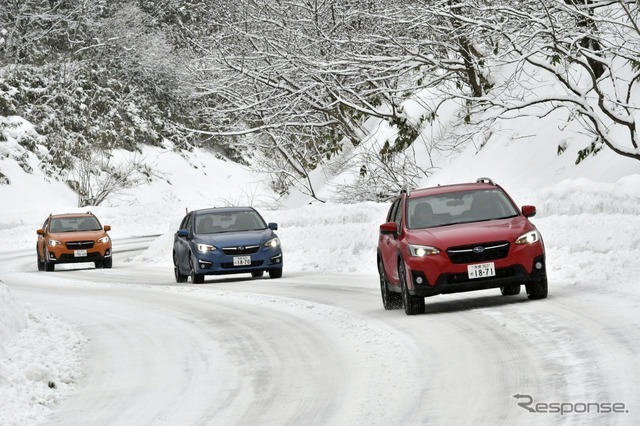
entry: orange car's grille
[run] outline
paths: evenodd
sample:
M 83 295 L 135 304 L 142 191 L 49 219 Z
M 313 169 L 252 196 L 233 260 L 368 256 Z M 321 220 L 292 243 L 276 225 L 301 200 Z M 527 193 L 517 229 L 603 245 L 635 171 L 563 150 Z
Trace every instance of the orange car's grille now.
M 67 242 L 66 244 L 66 248 L 70 250 L 87 249 L 92 249 L 94 245 L 94 241 L 76 241 L 74 242 Z

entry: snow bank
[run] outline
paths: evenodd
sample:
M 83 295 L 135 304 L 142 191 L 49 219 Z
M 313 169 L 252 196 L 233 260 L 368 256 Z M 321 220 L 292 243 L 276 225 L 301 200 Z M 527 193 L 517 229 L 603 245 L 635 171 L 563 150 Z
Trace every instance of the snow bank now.
M 23 309 L 18 307 L 4 284 L 0 284 L 0 332 L 2 342 L 0 356 L 0 399 L 2 406 L 0 410 L 0 425 L 20 425 L 33 424 L 44 419 L 50 407 L 74 391 L 74 383 L 82 373 L 83 349 L 87 341 L 76 326 L 64 323 L 52 314 L 34 310 L 27 306 Z
M 0 280 L 0 357 L 4 355 L 4 346 L 13 336 L 26 326 L 26 317 L 24 311 L 21 306 L 20 307 L 11 294 L 8 287 Z M 2 381 L 2 377 L 0 373 L 0 384 Z
M 554 186 L 513 194 L 517 204 L 536 204 L 538 214 L 532 220 L 542 232 L 547 249 L 550 279 L 575 283 L 579 277 L 593 277 L 597 280 L 617 279 L 621 283 L 629 282 L 629 277 L 636 273 L 640 276 L 640 266 L 636 267 L 634 258 L 640 257 L 640 175 L 632 175 L 611 183 L 602 183 L 581 179 L 565 180 Z M 385 219 L 390 203 L 365 203 L 344 205 L 327 203 L 317 203 L 293 209 L 261 212 L 266 221 L 279 223 L 278 234 L 284 247 L 284 272 L 303 272 L 375 274 L 377 270 L 375 261 L 379 226 Z M 147 251 L 129 260 L 134 262 L 154 263 L 172 268 L 171 257 L 173 234 L 177 229 L 177 222 L 172 228 L 162 233 Z M 609 262 L 616 266 L 612 268 L 601 268 Z M 575 263 L 579 262 L 580 271 L 576 271 Z

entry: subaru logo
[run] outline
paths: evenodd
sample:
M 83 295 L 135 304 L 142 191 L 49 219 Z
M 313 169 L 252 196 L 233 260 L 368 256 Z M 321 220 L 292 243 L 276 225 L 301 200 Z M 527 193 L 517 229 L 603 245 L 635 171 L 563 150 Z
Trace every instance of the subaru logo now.
M 238 249 L 240 251 L 245 251 L 246 247 L 244 246 L 239 246 Z
M 482 246 L 477 246 L 473 248 L 472 251 L 477 254 L 483 253 L 485 250 L 486 249 Z

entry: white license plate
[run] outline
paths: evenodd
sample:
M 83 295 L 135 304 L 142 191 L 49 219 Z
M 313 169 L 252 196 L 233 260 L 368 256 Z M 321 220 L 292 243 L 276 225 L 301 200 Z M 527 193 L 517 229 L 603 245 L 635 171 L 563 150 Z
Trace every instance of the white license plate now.
M 251 265 L 251 257 L 249 256 L 238 256 L 233 258 L 233 265 L 236 266 L 247 266 Z
M 87 250 L 74 250 L 74 257 L 86 257 L 87 255 Z
M 468 271 L 469 279 L 474 279 L 495 276 L 495 267 L 493 261 L 488 263 L 468 265 Z

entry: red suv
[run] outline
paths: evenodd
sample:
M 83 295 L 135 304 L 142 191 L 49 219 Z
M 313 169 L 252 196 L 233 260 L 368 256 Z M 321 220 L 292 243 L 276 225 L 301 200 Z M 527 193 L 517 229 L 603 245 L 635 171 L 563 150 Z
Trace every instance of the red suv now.
M 38 270 L 54 271 L 56 264 L 86 262 L 93 262 L 96 268 L 112 268 L 112 245 L 111 240 L 107 232 L 112 228 L 108 225 L 102 226 L 96 216 L 91 213 L 81 213 L 50 215 L 45 221 L 41 229 L 37 230 L 38 237 L 36 250 Z
M 525 285 L 529 300 L 546 298 L 548 292 L 545 261 L 545 248 L 540 233 L 528 219 L 536 214 L 535 206 L 526 205 L 520 210 L 504 190 L 488 178 L 481 178 L 474 183 L 440 186 L 409 191 L 403 190 L 390 207 L 385 223 L 380 226 L 377 259 L 383 305 L 387 309 L 404 308 L 406 314 L 411 315 L 424 312 L 426 297 L 442 294 L 497 288 L 506 296 L 520 294 L 521 284 Z

